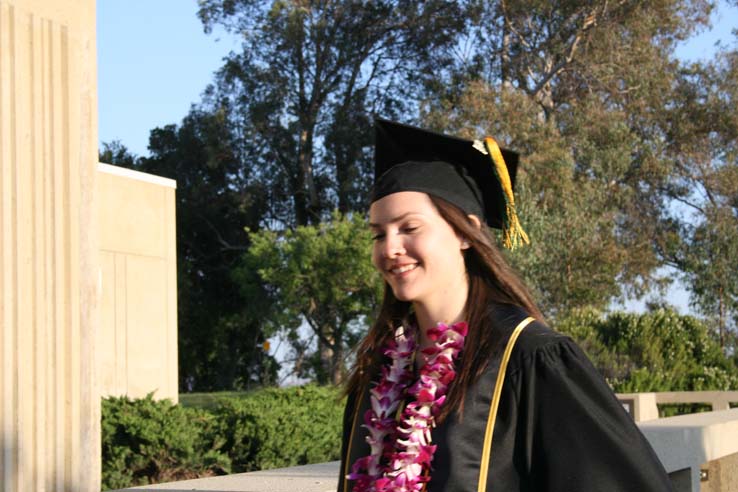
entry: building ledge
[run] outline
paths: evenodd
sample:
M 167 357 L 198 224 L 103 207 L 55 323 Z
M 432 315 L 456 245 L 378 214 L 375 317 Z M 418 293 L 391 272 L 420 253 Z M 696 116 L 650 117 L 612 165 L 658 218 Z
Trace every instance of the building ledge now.
M 338 461 L 324 463 L 228 475 L 137 487 L 123 490 L 130 491 L 171 491 L 182 492 L 205 491 L 230 492 L 335 492 L 337 488 L 339 465 Z

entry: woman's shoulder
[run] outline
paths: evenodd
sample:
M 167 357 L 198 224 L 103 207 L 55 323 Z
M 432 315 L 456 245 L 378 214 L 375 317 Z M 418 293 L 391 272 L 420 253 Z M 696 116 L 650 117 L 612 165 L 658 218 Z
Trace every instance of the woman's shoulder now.
M 532 316 L 522 307 L 506 304 L 490 304 L 488 311 L 488 317 L 491 321 L 493 329 L 500 333 L 501 338 L 506 341 L 520 324 L 524 322 L 525 326 L 516 342 L 517 351 L 533 351 L 539 348 L 552 344 L 571 340 L 567 335 L 557 332 L 549 327 L 545 322 Z M 530 317 L 532 321 L 526 322 Z
M 572 339 L 567 335 L 556 331 L 543 321 L 533 318 L 520 333 L 515 343 L 508 365 L 508 373 L 513 373 L 526 366 L 535 365 L 544 365 L 555 366 L 570 359 L 581 359 L 586 357 Z M 517 306 L 503 305 L 490 306 L 491 318 L 502 336 L 500 349 L 506 345 L 516 327 L 531 316 L 522 308 Z

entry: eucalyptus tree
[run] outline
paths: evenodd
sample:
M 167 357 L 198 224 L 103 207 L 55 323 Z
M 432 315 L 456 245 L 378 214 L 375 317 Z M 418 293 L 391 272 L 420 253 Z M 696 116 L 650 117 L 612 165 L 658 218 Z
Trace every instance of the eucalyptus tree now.
M 465 24 L 461 6 L 455 2 L 433 0 L 425 2 L 402 1 L 325 1 L 275 0 L 268 2 L 252 0 L 201 0 L 199 15 L 207 32 L 218 24 L 242 39 L 241 51 L 230 53 L 219 73 L 209 101 L 215 106 L 225 105 L 233 109 L 231 123 L 240 137 L 242 162 L 256 170 L 268 185 L 271 213 L 264 223 L 292 226 L 319 223 L 334 207 L 343 212 L 366 207 L 366 195 L 371 176 L 372 114 L 379 113 L 388 116 L 415 111 L 416 92 L 423 77 L 432 75 L 434 68 L 443 64 Z
M 672 206 L 675 194 L 665 192 L 665 185 L 675 173 L 673 123 L 667 113 L 678 105 L 683 67 L 674 56 L 675 46 L 708 22 L 712 4 L 704 0 L 555 2 L 533 0 L 501 1 L 480 2 L 468 34 L 472 49 L 448 71 L 439 96 L 428 98 L 422 106 L 424 121 L 438 128 L 469 136 L 487 132 L 525 154 L 519 180 L 523 212 L 535 243 L 511 257 L 537 292 L 547 312 L 553 316 L 584 305 L 606 307 L 614 297 L 642 293 L 661 284 L 657 268 L 665 263 L 658 244 L 665 236 L 665 210 Z M 690 167 L 688 155 L 681 154 Z
M 735 346 L 735 330 L 738 325 L 738 218 L 738 49 L 725 49 L 710 63 L 694 64 L 682 69 L 674 103 L 665 112 L 670 124 L 668 154 L 672 163 L 672 172 L 663 183 L 663 193 L 679 205 L 663 209 L 662 215 L 665 233 L 658 244 L 660 253 L 667 263 L 682 272 L 691 291 L 693 304 L 716 326 L 722 344 Z

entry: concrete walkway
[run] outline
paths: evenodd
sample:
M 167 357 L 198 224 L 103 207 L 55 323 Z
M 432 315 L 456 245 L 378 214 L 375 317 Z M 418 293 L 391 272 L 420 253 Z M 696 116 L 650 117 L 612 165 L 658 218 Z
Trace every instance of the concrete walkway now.
M 294 467 L 197 479 L 137 487 L 123 490 L 130 491 L 168 491 L 185 492 L 200 491 L 223 492 L 335 492 L 337 488 L 339 461 Z

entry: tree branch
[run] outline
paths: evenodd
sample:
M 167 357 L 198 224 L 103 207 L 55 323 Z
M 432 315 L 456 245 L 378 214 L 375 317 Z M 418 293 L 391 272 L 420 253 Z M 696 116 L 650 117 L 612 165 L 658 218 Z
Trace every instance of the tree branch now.
M 217 240 L 220 245 L 221 243 L 221 251 L 245 251 L 249 248 L 245 246 L 236 246 L 232 245 L 227 241 L 222 236 L 217 229 L 204 215 L 198 214 L 198 218 L 202 220 L 215 234 Z
M 586 16 L 583 24 L 579 31 L 575 36 L 569 47 L 566 56 L 551 68 L 547 72 L 532 91 L 531 96 L 537 98 L 539 93 L 553 77 L 557 75 L 567 66 L 572 62 L 576 53 L 579 44 L 586 33 L 596 25 L 597 16 L 596 11 L 592 11 Z

